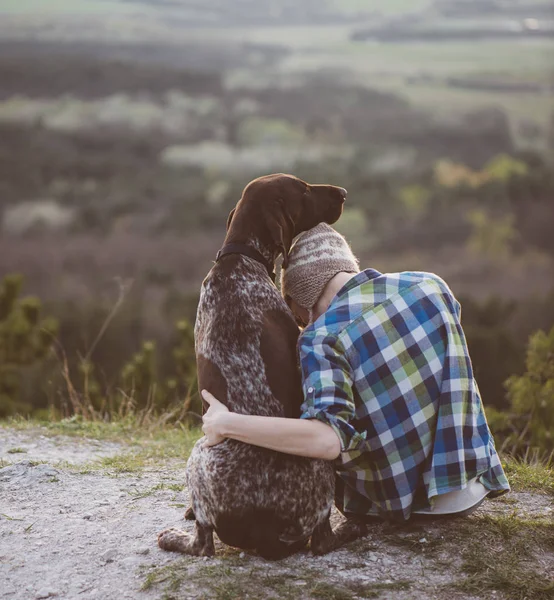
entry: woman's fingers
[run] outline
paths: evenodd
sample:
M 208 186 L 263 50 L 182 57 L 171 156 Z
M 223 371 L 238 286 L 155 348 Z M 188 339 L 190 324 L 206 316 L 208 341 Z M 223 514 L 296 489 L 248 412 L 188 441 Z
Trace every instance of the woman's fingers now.
M 203 422 L 202 430 L 206 437 L 204 444 L 204 446 L 214 446 L 224 441 L 225 437 L 220 435 L 218 428 L 219 417 L 220 417 L 222 413 L 228 412 L 227 407 L 214 397 L 211 393 L 206 390 L 201 390 L 202 397 L 208 405 L 208 408 L 202 418 Z
M 212 427 L 208 424 L 203 424 L 202 430 L 205 435 L 205 440 L 203 444 L 206 447 L 214 446 L 224 441 L 225 438 L 219 435 L 213 431 Z
M 206 390 L 201 390 L 201 394 L 203 398 L 209 406 L 207 413 L 211 408 L 213 412 L 228 411 L 227 407 L 216 398 L 212 394 Z
M 202 396 L 205 401 L 209 404 L 211 404 L 212 401 L 217 401 L 217 400 L 211 393 L 206 390 L 202 390 L 201 393 Z

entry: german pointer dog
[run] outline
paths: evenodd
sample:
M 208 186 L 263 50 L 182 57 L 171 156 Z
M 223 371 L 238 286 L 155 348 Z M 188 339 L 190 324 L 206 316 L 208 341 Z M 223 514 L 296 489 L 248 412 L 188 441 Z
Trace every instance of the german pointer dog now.
M 296 347 L 299 330 L 292 314 L 274 284 L 274 261 L 282 253 L 284 267 L 294 237 L 321 222 L 334 223 L 341 214 L 346 194 L 343 188 L 327 185 L 311 185 L 291 175 L 275 174 L 255 179 L 245 189 L 240 200 L 229 216 L 225 241 L 214 266 L 203 282 L 195 327 L 195 342 L 199 389 L 208 389 L 233 412 L 247 414 L 298 418 L 303 399 Z M 311 539 L 311 550 L 321 555 L 365 533 L 365 525 L 349 520 L 332 532 L 329 520 L 334 495 L 335 475 L 332 462 L 289 455 L 228 439 L 216 446 L 204 447 L 203 438 L 195 445 L 187 464 L 186 479 L 192 502 L 187 518 L 197 519 L 195 536 L 172 528 L 159 534 L 158 543 L 162 549 L 200 556 L 214 555 L 213 531 L 226 545 L 254 551 L 266 559 L 281 559 L 301 549 Z

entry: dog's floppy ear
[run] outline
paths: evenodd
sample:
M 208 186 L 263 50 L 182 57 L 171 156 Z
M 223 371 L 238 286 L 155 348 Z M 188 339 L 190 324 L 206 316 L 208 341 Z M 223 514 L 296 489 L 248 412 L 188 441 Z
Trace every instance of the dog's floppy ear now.
M 226 227 L 227 231 L 229 229 L 230 225 L 236 209 L 236 207 L 230 211 L 230 212 L 228 216 Z
M 278 199 L 275 203 L 272 210 L 269 210 L 264 213 L 265 223 L 274 246 L 282 253 L 283 257 L 282 267 L 287 269 L 288 263 L 288 256 L 294 235 L 294 223 L 292 218 L 287 212 L 283 199 Z

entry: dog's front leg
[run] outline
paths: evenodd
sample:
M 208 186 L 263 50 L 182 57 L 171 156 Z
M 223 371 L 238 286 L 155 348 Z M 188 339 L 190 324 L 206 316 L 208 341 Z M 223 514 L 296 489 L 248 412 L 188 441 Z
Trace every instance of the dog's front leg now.
M 196 532 L 194 536 L 184 531 L 178 530 L 173 528 L 165 530 L 158 535 L 158 545 L 162 550 L 178 552 L 196 556 L 213 556 L 215 552 L 213 537 L 213 528 L 201 525 L 196 520 Z
M 365 523 L 355 518 L 349 518 L 340 524 L 333 530 L 330 525 L 329 514 L 326 519 L 317 526 L 312 533 L 310 546 L 312 551 L 315 555 L 322 555 L 337 549 L 341 547 L 345 544 L 353 541 L 367 534 L 367 527 Z

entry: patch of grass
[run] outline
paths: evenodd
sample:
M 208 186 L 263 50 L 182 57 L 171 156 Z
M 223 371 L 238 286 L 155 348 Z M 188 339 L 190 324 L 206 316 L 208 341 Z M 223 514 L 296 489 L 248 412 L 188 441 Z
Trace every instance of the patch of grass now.
M 518 500 L 514 498 L 509 496 L 501 496 L 499 497 L 494 499 L 495 502 L 501 504 L 509 505 L 510 506 L 514 506 L 518 504 Z
M 367 585 L 365 594 L 360 597 L 371 599 L 372 598 L 378 598 L 382 592 L 407 590 L 411 588 L 412 582 L 405 580 L 400 580 L 400 581 L 385 583 L 387 582 L 377 582 Z
M 132 500 L 137 500 L 153 495 L 156 491 L 169 490 L 180 492 L 184 490 L 184 484 L 168 484 L 162 482 L 140 493 L 133 496 Z M 179 505 L 183 507 L 186 505 Z
M 203 435 L 200 428 L 189 427 L 182 424 L 175 424 L 169 425 L 158 422 L 144 424 L 137 418 L 131 417 L 110 422 L 98 421 L 89 421 L 77 416 L 57 421 L 40 421 L 16 417 L 0 422 L 0 428 L 7 428 L 22 431 L 39 431 L 41 435 L 57 436 L 62 435 L 100 440 L 113 441 L 124 443 L 155 442 L 163 445 L 177 442 L 181 443 L 184 439 L 188 440 L 189 451 L 195 441 Z
M 23 431 L 36 430 L 40 430 L 41 435 L 48 435 L 53 436 L 62 435 L 103 440 L 128 441 L 138 434 L 138 429 L 134 423 L 126 421 L 120 421 L 108 423 L 99 421 L 86 421 L 80 418 L 74 417 L 57 421 L 39 421 L 31 419 L 26 419 L 22 417 L 15 417 L 0 423 L 0 427 L 7 427 L 11 429 Z
M 318 600 L 351 600 L 354 596 L 353 592 L 346 588 L 327 583 L 327 582 L 322 581 L 315 584 L 310 590 L 311 595 Z
M 177 426 L 167 426 L 147 431 L 133 428 L 127 428 L 117 423 L 84 422 L 78 421 L 74 423 L 62 422 L 53 423 L 51 427 L 45 428 L 34 423 L 33 427 L 28 427 L 27 431 L 40 431 L 40 435 L 46 431 L 50 436 L 67 435 L 70 430 L 75 437 L 98 439 L 117 442 L 128 447 L 121 452 L 113 456 L 101 458 L 84 464 L 77 465 L 61 461 L 59 466 L 80 474 L 87 474 L 101 470 L 106 470 L 115 475 L 127 473 L 136 473 L 145 469 L 159 466 L 170 460 L 185 463 L 193 446 L 202 434 L 201 430 Z M 183 486 L 176 484 L 164 484 L 166 488 L 178 492 L 182 491 Z M 72 430 L 75 424 L 77 429 Z
M 469 577 L 454 583 L 454 587 L 461 591 L 481 597 L 489 598 L 491 592 L 500 591 L 508 600 L 524 600 L 532 598 L 534 600 L 552 600 L 554 596 L 554 582 L 545 576 L 536 572 L 527 562 L 519 557 L 515 553 L 503 550 L 497 552 L 492 548 L 483 547 L 479 542 L 473 542 L 464 553 L 464 561 L 462 569 Z
M 521 555 L 532 556 L 534 551 L 544 548 L 554 548 L 554 520 L 547 518 L 541 518 L 523 519 L 512 513 L 513 514 L 496 516 L 485 515 L 479 518 L 479 527 L 489 531 L 490 533 L 500 535 L 504 541 L 517 551 Z
M 7 452 L 9 454 L 25 453 L 29 452 L 25 449 L 20 447 L 13 447 L 15 448 L 8 449 Z
M 181 460 L 184 466 L 194 443 L 196 440 L 191 437 L 184 437 L 181 439 L 174 439 L 173 443 L 169 440 L 163 443 L 155 442 L 144 445 L 140 448 L 133 449 L 127 452 L 108 457 L 104 457 L 84 466 L 91 470 L 106 469 L 114 474 L 129 473 L 134 473 L 139 472 L 147 468 L 159 466 L 169 460 Z M 180 491 L 184 488 L 175 485 L 172 489 L 175 491 Z
M 12 517 L 6 514 L 2 513 L 0 513 L 0 517 L 4 517 L 6 519 L 10 521 L 22 521 L 25 519 L 20 518 Z
M 155 568 L 147 574 L 140 589 L 143 591 L 148 590 L 159 584 L 165 584 L 166 591 L 174 591 L 179 588 L 181 584 L 186 578 L 188 572 L 187 567 L 191 559 L 188 557 L 182 557 L 169 565 Z
M 539 461 L 527 462 L 511 458 L 504 461 L 504 468 L 510 483 L 514 490 L 523 491 L 528 491 L 532 490 L 541 493 L 554 495 L 554 466 L 544 464 Z
M 168 598 L 176 592 L 187 595 L 187 585 L 204 590 L 203 600 L 233 600 L 247 597 L 253 600 L 273 598 L 281 600 L 299 600 L 307 598 L 314 600 L 354 600 L 358 598 L 373 599 L 388 591 L 410 589 L 411 582 L 407 581 L 372 583 L 364 583 L 353 581 L 341 581 L 337 583 L 329 580 L 329 574 L 319 569 L 303 569 L 297 572 L 283 569 L 279 566 L 252 566 L 248 559 L 233 555 L 230 559 L 218 560 L 217 564 L 206 564 L 190 557 L 167 566 L 155 568 L 147 574 L 142 587 L 143 591 L 161 583 L 164 587 L 164 597 Z
M 487 515 L 477 518 L 471 528 L 466 521 L 461 529 L 465 538 L 462 553 L 463 562 L 462 571 L 468 576 L 454 583 L 455 588 L 466 593 L 488 598 L 493 591 L 501 592 L 507 600 L 524 600 L 529 597 L 538 600 L 552 600 L 554 596 L 554 583 L 549 575 L 535 558 L 538 553 L 554 549 L 554 522 L 546 519 L 522 519 L 512 514 L 497 517 Z
M 135 473 L 142 470 L 147 466 L 145 457 L 141 454 L 128 453 L 124 453 L 113 456 L 101 458 L 97 463 L 99 468 L 109 470 L 116 474 L 127 473 Z

